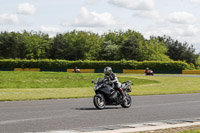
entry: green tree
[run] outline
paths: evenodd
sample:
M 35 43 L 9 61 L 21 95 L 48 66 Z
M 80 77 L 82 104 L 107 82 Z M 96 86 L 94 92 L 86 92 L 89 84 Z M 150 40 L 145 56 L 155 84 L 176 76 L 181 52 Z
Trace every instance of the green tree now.
M 114 32 L 104 33 L 106 34 L 102 35 L 102 37 L 104 40 L 104 42 L 109 42 L 109 41 L 113 44 L 120 46 L 123 45 L 124 40 L 128 37 L 127 36 L 124 32 L 120 31 L 119 32 L 115 31 Z
M 0 57 L 3 58 L 22 58 L 20 59 L 24 58 L 24 47 L 25 43 L 24 42 L 24 38 L 22 34 L 17 32 L 18 33 L 12 32 L 1 32 L 0 37 Z
M 124 59 L 129 60 L 141 60 L 140 58 L 141 56 L 139 55 L 140 47 L 142 45 L 145 43 L 144 37 L 139 33 L 135 32 L 131 32 L 131 35 L 130 32 L 128 37 L 124 42 L 120 49 L 120 50 L 122 54 Z
M 94 52 L 95 48 L 94 50 L 92 43 L 93 44 L 96 42 L 91 38 L 90 37 L 90 33 L 81 31 L 73 31 L 71 32 L 66 34 L 67 42 L 69 46 L 69 50 L 67 59 L 70 60 L 78 60 L 93 59 L 92 54 L 92 53 L 96 53 Z
M 50 57 L 54 59 L 58 59 L 75 60 L 87 60 L 85 59 L 94 60 L 99 58 L 99 56 L 100 46 L 102 42 L 101 39 L 98 34 L 96 34 L 89 32 L 77 31 L 74 31 L 63 34 L 59 34 L 55 36 L 51 44 Z
M 195 64 L 200 64 L 200 54 L 199 52 L 198 57 L 196 60 Z
M 103 41 L 101 37 L 97 34 L 89 32 L 88 33 L 86 39 L 85 46 L 84 44 L 85 50 L 85 59 L 92 60 L 98 60 L 100 59 L 100 55 L 101 47 Z
M 113 43 L 110 41 L 106 42 L 105 41 L 102 45 L 101 55 L 101 59 L 106 60 L 119 60 L 120 59 L 119 52 L 119 46 L 115 44 L 111 44 Z
M 162 41 L 160 41 L 156 38 L 151 37 L 150 40 L 146 40 L 141 46 L 140 44 L 139 52 L 140 58 L 143 62 L 144 60 L 151 61 L 168 61 L 171 59 L 166 55 L 167 49 L 167 48 L 164 42 Z
M 69 48 L 69 43 L 68 45 L 66 37 L 62 34 L 57 34 L 53 39 L 51 43 L 50 44 L 50 58 L 53 59 L 67 59 L 68 57 L 69 51 L 70 53 Z
M 25 58 L 30 59 L 41 59 L 48 58 L 49 49 L 50 45 L 50 39 L 48 35 L 40 32 L 39 33 L 35 32 L 28 32 L 24 31 L 23 36 L 24 36 L 25 50 Z
M 126 40 L 125 40 L 123 45 L 121 48 L 121 52 L 123 53 L 124 57 L 124 59 L 129 60 L 133 60 L 142 61 L 146 60 L 149 61 L 153 60 L 164 61 L 170 60 L 168 56 L 164 54 L 167 52 L 167 49 L 164 42 L 163 41 L 159 41 L 157 38 L 153 38 L 153 37 L 148 40 L 144 39 L 144 38 L 141 34 L 136 32 L 132 32 L 133 35 L 129 36 L 130 37 Z
M 167 46 L 168 51 L 166 52 L 166 56 L 167 55 L 172 59 L 176 61 L 178 60 L 185 61 L 188 63 L 192 63 L 195 64 L 195 60 L 199 57 L 197 56 L 199 55 L 195 54 L 195 48 L 194 50 L 193 45 L 189 45 L 187 42 L 183 43 L 182 43 L 177 40 L 173 40 L 171 37 L 167 36 L 159 37 L 161 36 L 157 37 L 159 41 L 164 41 L 166 46 Z

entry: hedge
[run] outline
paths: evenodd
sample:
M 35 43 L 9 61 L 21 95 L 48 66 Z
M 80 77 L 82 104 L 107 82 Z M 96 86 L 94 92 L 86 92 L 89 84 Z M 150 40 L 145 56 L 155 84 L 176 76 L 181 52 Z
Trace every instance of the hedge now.
M 196 69 L 200 70 L 200 63 L 196 64 L 195 65 Z
M 16 68 L 32 68 L 51 69 L 73 69 L 76 65 L 78 68 L 87 69 L 101 69 L 107 66 L 109 66 L 113 68 L 114 69 L 144 69 L 147 67 L 148 67 L 153 70 L 189 70 L 194 69 L 194 65 L 191 65 L 184 62 L 178 61 L 145 61 L 141 62 L 133 61 L 128 61 L 124 60 L 118 61 L 87 61 L 89 60 L 81 61 L 82 60 L 77 61 L 57 60 L 46 59 L 38 60 L 30 60 L 10 59 L 0 59 L 0 68 L 11 68 L 9 69 Z

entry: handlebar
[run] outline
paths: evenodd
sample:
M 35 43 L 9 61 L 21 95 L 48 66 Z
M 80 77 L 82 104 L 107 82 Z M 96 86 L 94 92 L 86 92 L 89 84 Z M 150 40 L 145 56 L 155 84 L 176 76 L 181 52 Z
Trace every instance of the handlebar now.
M 96 84 L 94 80 L 90 81 L 94 84 Z
M 107 81 L 106 85 L 107 84 L 112 84 L 112 82 L 110 82 L 106 79 L 105 78 L 103 82 L 104 83 Z M 125 83 L 131 83 L 131 81 L 125 81 L 127 82 L 122 82 Z M 96 84 L 94 80 L 90 81 L 94 84 Z M 133 83 L 130 85 L 135 85 Z
M 130 83 L 132 81 L 124 81 L 126 82 L 122 82 L 125 83 Z

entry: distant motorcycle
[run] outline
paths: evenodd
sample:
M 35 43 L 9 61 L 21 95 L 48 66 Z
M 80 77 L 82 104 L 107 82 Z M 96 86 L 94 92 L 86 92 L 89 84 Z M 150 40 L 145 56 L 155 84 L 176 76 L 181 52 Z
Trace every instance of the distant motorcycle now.
M 97 109 L 104 109 L 105 107 L 105 105 L 120 105 L 124 108 L 129 108 L 131 105 L 132 101 L 130 95 L 127 93 L 132 91 L 131 90 L 130 88 L 131 86 L 130 82 L 132 81 L 127 81 L 123 83 L 122 84 L 122 88 L 121 88 L 125 95 L 125 96 L 124 100 L 123 97 L 119 90 L 114 89 L 114 84 L 112 85 L 108 85 L 107 80 L 103 78 L 98 78 L 98 79 L 96 83 L 93 81 L 91 82 L 95 84 L 94 89 L 94 90 L 96 94 L 93 99 L 93 102 L 94 104 Z
M 153 77 L 154 73 L 152 70 L 146 70 L 145 73 L 146 77 L 148 75 L 152 75 Z

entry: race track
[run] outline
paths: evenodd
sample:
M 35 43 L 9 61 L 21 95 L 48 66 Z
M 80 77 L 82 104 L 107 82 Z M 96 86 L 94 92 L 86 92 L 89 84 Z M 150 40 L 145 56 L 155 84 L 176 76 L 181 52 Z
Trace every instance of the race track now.
M 188 118 L 195 118 L 200 117 L 200 94 L 184 94 L 182 95 L 168 95 L 140 96 L 136 96 L 132 97 L 133 103 L 132 107 L 128 109 L 121 108 L 120 106 L 110 106 L 103 110 L 96 110 L 93 105 L 92 98 L 77 99 L 55 100 L 30 101 L 10 102 L 0 102 L 0 133 L 10 133 L 33 132 L 37 132 L 57 130 L 63 130 L 80 129 L 90 127 L 95 127 L 108 125 L 125 124 L 129 124 L 145 122 L 154 121 L 166 120 Z
M 171 75 L 167 74 L 155 74 L 154 76 L 168 77 L 198 77 L 196 78 L 200 77 L 200 75 L 197 75 L 193 74 L 195 75 L 183 74 L 169 74 Z

